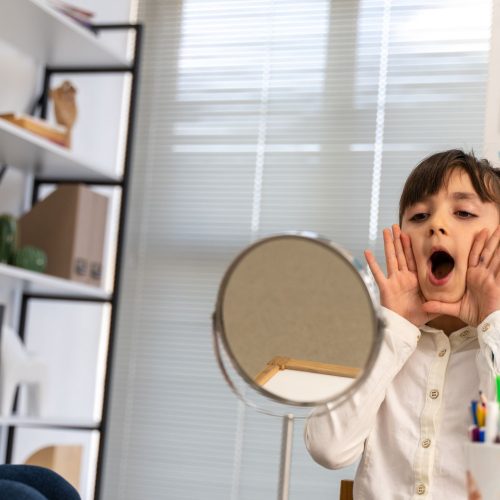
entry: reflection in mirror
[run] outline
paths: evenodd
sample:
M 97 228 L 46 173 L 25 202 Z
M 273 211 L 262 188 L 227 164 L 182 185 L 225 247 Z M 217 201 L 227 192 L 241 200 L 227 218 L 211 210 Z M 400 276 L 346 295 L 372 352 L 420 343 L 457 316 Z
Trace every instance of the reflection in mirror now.
M 261 240 L 244 251 L 231 265 L 221 285 L 216 314 L 216 324 L 226 349 L 240 375 L 257 390 L 273 398 L 297 405 L 311 405 L 332 400 L 350 388 L 364 373 L 378 346 L 378 323 L 372 299 L 364 280 L 348 256 L 330 243 L 317 237 L 308 237 L 298 234 L 287 234 Z
M 287 400 L 296 400 L 302 394 L 300 400 L 306 402 L 329 400 L 333 394 L 341 392 L 350 386 L 353 380 L 360 376 L 361 368 L 322 363 L 315 361 L 300 360 L 278 356 L 270 361 L 264 370 L 257 375 L 255 382 L 264 389 Z

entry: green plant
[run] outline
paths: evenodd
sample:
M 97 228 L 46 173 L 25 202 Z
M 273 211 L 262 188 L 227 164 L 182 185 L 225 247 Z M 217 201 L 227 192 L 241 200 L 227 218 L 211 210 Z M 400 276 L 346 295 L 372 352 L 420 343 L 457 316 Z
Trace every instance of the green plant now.
M 17 246 L 17 224 L 16 220 L 12 215 L 4 214 L 0 216 L 0 262 L 7 263 L 11 263 Z
M 23 268 L 39 272 L 44 272 L 47 266 L 47 258 L 46 254 L 42 249 L 32 246 L 27 245 L 23 247 L 15 252 L 14 261 L 14 265 Z

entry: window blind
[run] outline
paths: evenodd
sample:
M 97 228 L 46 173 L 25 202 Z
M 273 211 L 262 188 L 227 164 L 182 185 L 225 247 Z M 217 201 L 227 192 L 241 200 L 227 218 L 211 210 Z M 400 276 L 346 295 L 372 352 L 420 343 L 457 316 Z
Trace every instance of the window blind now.
M 380 230 L 397 220 L 397 203 L 404 179 L 421 157 L 448 147 L 465 147 L 481 154 L 490 30 L 491 4 L 483 0 L 358 0 L 140 0 L 139 17 L 146 25 L 123 290 L 112 384 L 111 419 L 107 440 L 103 498 L 124 500 L 140 498 L 249 500 L 275 498 L 277 491 L 282 421 L 245 408 L 231 393 L 218 370 L 212 348 L 210 319 L 221 275 L 237 252 L 258 237 L 293 229 L 308 229 L 327 236 L 361 259 L 363 249 L 371 246 L 383 263 Z M 352 477 L 354 468 L 331 472 L 316 465 L 304 450 L 301 422 L 296 422 L 290 498 L 336 499 L 339 479 Z

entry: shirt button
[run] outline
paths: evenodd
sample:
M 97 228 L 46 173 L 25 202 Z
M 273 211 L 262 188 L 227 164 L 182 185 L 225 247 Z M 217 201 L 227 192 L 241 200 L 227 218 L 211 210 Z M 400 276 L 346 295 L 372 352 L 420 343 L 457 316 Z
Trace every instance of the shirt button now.
M 481 329 L 484 333 L 485 332 L 490 328 L 490 324 L 489 323 L 485 323 L 482 327 Z
M 447 349 L 442 349 L 439 353 L 439 355 L 438 353 L 439 357 L 441 357 L 445 356 L 445 355 L 447 351 Z
M 416 490 L 417 494 L 421 495 L 425 494 L 426 488 L 424 484 L 420 483 L 419 485 L 418 483 Z
M 430 398 L 434 399 L 438 398 L 439 394 L 439 391 L 435 389 L 433 390 L 431 390 L 429 394 Z
M 422 447 L 425 448 L 429 448 L 431 444 L 431 440 L 429 439 L 424 439 L 422 442 Z

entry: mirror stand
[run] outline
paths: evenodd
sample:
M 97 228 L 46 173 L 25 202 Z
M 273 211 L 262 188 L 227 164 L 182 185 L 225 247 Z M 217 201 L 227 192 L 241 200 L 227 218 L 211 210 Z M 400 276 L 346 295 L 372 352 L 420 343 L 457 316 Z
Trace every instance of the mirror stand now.
M 289 500 L 294 424 L 296 420 L 309 415 L 311 408 L 322 406 L 326 412 L 347 400 L 369 374 L 381 346 L 383 323 L 369 277 L 351 256 L 331 242 L 309 232 L 295 232 L 265 238 L 244 249 L 232 262 L 223 277 L 218 293 L 212 328 L 216 358 L 222 373 L 230 388 L 246 405 L 271 416 L 279 416 L 282 420 L 280 464 L 278 487 L 278 500 Z
M 278 496 L 278 500 L 288 500 L 289 492 L 290 475 L 293 440 L 294 416 L 291 414 L 283 415 L 282 440 L 279 485 Z

